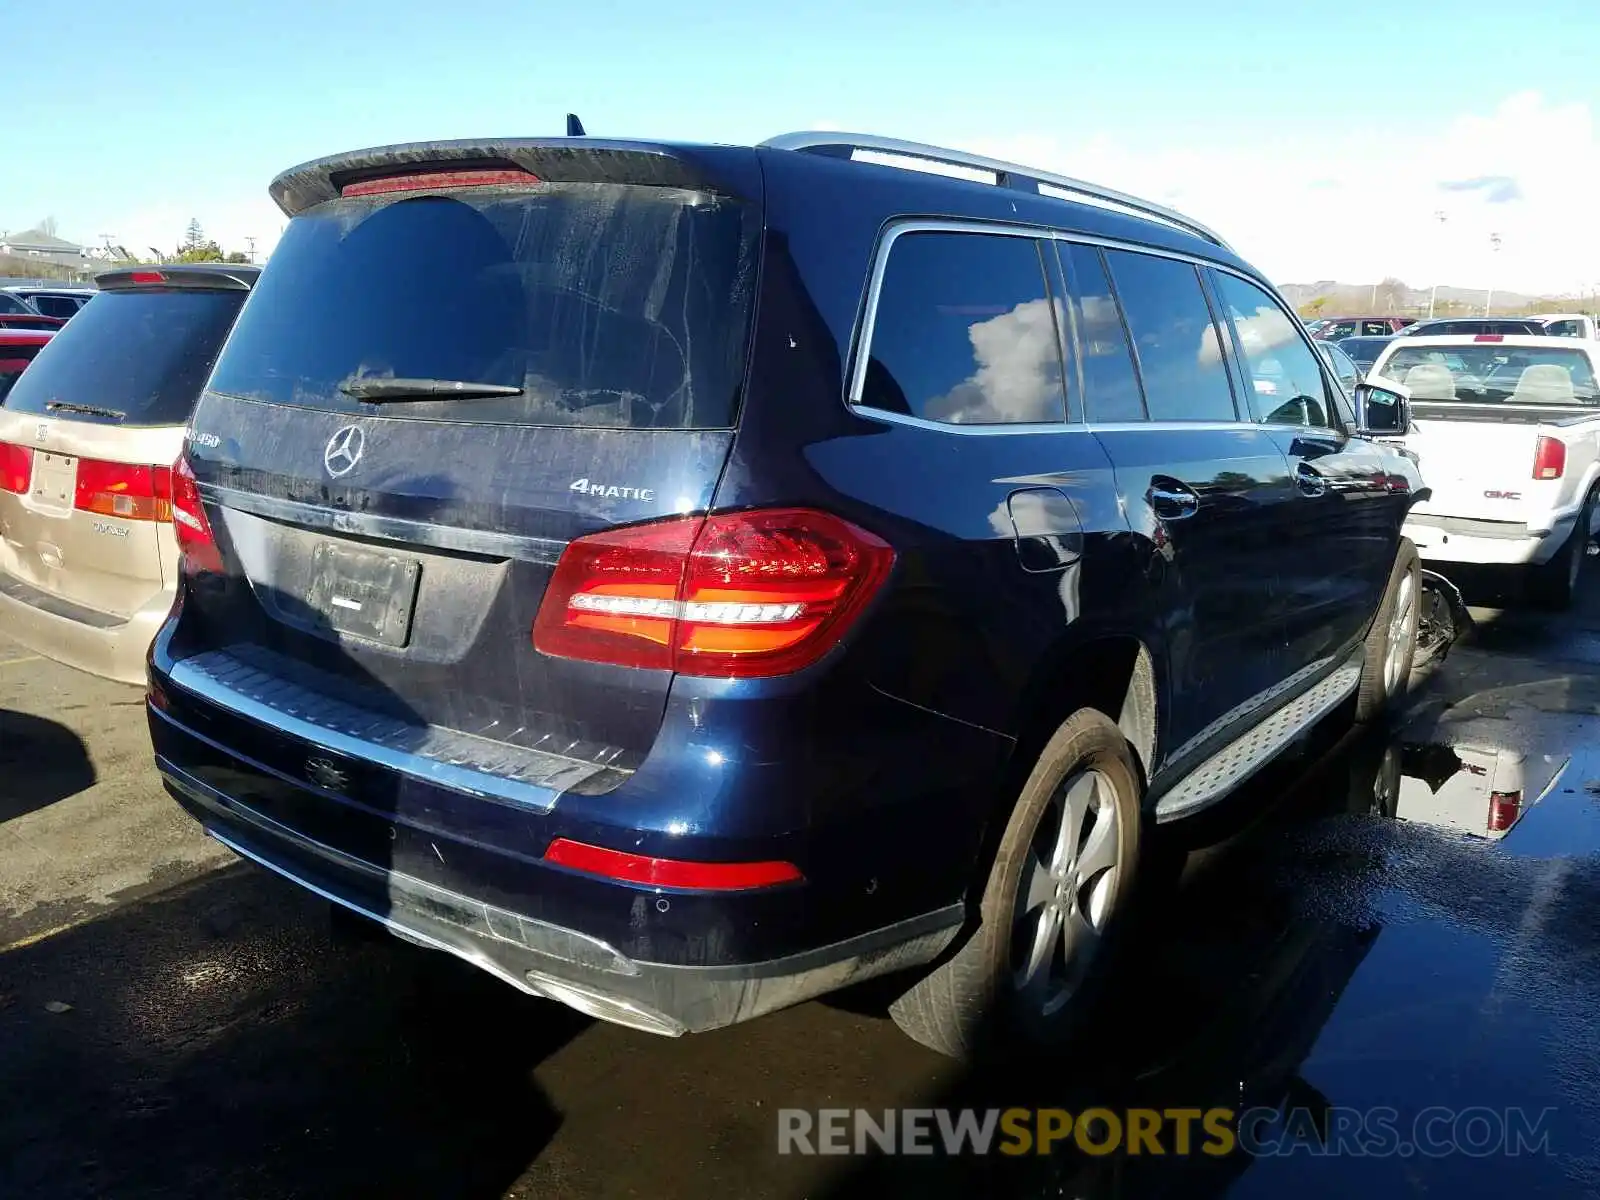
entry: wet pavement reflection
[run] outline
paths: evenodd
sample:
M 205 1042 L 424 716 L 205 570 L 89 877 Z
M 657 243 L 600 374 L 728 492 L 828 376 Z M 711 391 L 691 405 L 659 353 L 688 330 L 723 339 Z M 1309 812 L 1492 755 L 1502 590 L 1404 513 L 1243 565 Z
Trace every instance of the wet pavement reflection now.
M 1087 1036 L 1056 1058 L 973 1072 L 903 1040 L 866 994 L 803 1007 L 721 1033 L 673 1042 L 598 1024 L 521 996 L 438 955 L 332 927 L 318 903 L 258 871 L 233 866 L 0 956 L 0 1197 L 431 1196 L 1125 1196 L 1580 1195 L 1600 1193 L 1600 1043 L 1600 683 L 1586 661 L 1586 629 L 1489 613 L 1470 646 L 1448 657 L 1396 729 L 1357 736 L 1326 726 L 1178 840 L 1156 839 L 1137 909 L 1137 932 Z M 1049 1156 L 802 1157 L 778 1155 L 778 1108 L 1258 1109 L 1258 1155 L 1088 1153 L 1066 1138 Z M 1320 1153 L 1350 1114 L 1389 1108 L 1402 1135 L 1431 1110 L 1519 1110 L 1546 1135 L 1544 1149 L 1514 1156 L 1410 1153 Z

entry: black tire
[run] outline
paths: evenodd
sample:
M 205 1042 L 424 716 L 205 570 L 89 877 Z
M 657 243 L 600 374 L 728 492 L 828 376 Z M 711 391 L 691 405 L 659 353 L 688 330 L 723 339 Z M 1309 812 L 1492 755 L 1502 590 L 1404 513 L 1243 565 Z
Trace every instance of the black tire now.
M 953 1058 L 968 1059 L 1011 1050 L 1058 1045 L 1067 1038 L 1092 1003 L 1134 884 L 1139 858 L 1142 778 L 1128 743 L 1116 724 L 1099 712 L 1083 708 L 1063 723 L 1044 747 L 1012 809 L 987 878 L 974 927 L 957 949 L 890 1005 L 890 1015 L 903 1032 L 924 1045 Z M 1015 959 L 1019 944 L 1025 958 L 1035 939 L 1049 948 L 1041 975 L 1034 971 L 1035 990 L 1020 985 Z M 1103 855 L 1100 821 L 1109 819 L 1116 844 L 1112 869 L 1085 867 L 1076 856 L 1094 844 L 1097 852 L 1083 856 L 1098 861 Z M 1043 843 L 1063 844 L 1078 843 L 1060 872 L 1041 877 Z M 1024 881 L 1056 891 L 1036 906 L 1029 905 L 1022 892 Z M 1096 814 L 1068 838 L 1069 814 L 1079 808 Z M 1063 940 L 1069 928 L 1085 952 L 1069 957 Z M 1059 958 L 1063 977 L 1058 996 L 1050 974 Z M 1080 803 L 1070 798 L 1080 793 L 1087 777 L 1092 795 Z M 1046 917 L 1058 913 L 1057 934 L 1046 933 Z
M 1402 537 L 1384 597 L 1367 635 L 1361 678 L 1356 700 L 1355 719 L 1358 723 L 1373 722 L 1384 714 L 1394 700 L 1404 696 L 1409 684 L 1422 602 L 1419 557 L 1414 545 Z M 1390 651 L 1392 635 L 1404 636 L 1406 644 L 1400 651 L 1398 664 L 1391 664 Z M 1408 603 L 1409 614 L 1399 626 L 1395 619 L 1397 603 Z
M 1591 538 L 1590 531 L 1597 494 L 1592 490 L 1586 498 L 1571 532 L 1561 548 L 1549 562 L 1530 568 L 1526 588 L 1529 598 L 1542 607 L 1562 612 L 1572 606 L 1588 556 L 1588 548 Z

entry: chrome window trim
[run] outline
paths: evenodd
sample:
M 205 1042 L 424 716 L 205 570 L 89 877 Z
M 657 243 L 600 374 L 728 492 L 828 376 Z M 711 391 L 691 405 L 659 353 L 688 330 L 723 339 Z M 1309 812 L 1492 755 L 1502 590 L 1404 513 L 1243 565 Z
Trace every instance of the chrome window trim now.
M 1067 431 L 1140 429 L 1269 428 L 1247 416 L 1231 422 L 1194 421 L 1096 422 L 1081 419 L 1058 422 L 978 425 L 941 422 L 873 407 L 862 402 L 872 340 L 889 256 L 897 239 L 908 233 L 932 232 L 1016 237 L 1129 251 L 1185 262 L 1198 267 L 1224 271 L 1267 291 L 1284 307 L 1269 285 L 1241 270 L 1199 255 L 1112 238 L 1028 224 L 951 218 L 907 218 L 888 223 L 875 250 L 863 310 L 856 332 L 845 396 L 845 406 L 853 415 L 877 421 L 961 435 L 1032 435 Z M 1320 365 L 1323 359 L 1310 347 Z
M 224 508 L 307 528 L 352 534 L 380 541 L 417 545 L 553 565 L 558 562 L 566 545 L 559 540 L 441 525 L 429 522 L 346 510 L 264 495 L 210 483 L 197 485 L 202 499 Z

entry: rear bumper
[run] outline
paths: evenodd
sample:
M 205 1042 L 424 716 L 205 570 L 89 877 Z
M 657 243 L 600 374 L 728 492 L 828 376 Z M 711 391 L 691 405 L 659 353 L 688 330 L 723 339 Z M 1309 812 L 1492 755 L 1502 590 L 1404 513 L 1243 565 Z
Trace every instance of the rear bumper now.
M 158 753 L 157 764 L 170 793 L 218 840 L 243 856 L 344 907 L 376 921 L 406 940 L 453 954 L 529 994 L 559 1001 L 596 1018 L 670 1037 L 734 1024 L 872 977 L 930 962 L 953 940 L 964 915 L 959 904 L 807 952 L 756 962 L 702 966 L 657 963 L 629 957 L 603 940 L 363 860 L 299 834 L 188 773 Z
M 34 652 L 90 674 L 129 684 L 144 683 L 146 655 L 152 640 L 172 607 L 175 592 L 169 588 L 157 594 L 146 606 L 125 621 L 52 596 L 6 574 L 0 572 L 0 624 L 7 636 Z
M 1402 531 L 1417 547 L 1421 557 L 1430 561 L 1491 565 L 1540 565 L 1549 561 L 1560 549 L 1572 532 L 1576 514 L 1568 513 L 1549 521 L 1547 529 L 1536 529 L 1519 522 L 1493 522 L 1426 514 L 1414 514 Z

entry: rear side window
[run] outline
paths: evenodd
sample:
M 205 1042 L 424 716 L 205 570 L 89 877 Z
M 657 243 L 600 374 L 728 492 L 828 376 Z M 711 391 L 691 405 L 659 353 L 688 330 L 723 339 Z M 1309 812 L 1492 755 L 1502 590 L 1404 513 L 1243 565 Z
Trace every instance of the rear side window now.
M 244 298 L 244 291 L 169 290 L 149 289 L 102 291 L 53 336 L 4 401 L 8 410 L 36 413 L 53 412 L 52 404 L 73 404 L 108 410 L 117 415 L 101 417 L 73 412 L 70 419 L 136 426 L 185 425 Z
M 210 385 L 218 392 L 283 405 L 441 421 L 622 428 L 722 428 L 733 424 L 744 373 L 759 241 L 760 211 L 745 203 L 706 193 L 640 186 L 562 183 L 437 194 L 387 194 L 328 202 L 293 219 L 274 252 Z M 516 396 L 387 402 L 378 411 L 340 389 L 362 378 L 459 381 L 522 389 Z
M 1076 358 L 1081 367 L 1087 420 L 1103 423 L 1139 421 L 1146 419 L 1144 403 L 1119 308 L 1111 290 L 1100 251 L 1092 246 L 1065 242 L 1058 247 L 1070 282 L 1072 323 L 1075 331 Z
M 33 359 L 40 347 L 36 345 L 0 345 L 0 401 L 4 401 L 17 379 Z
M 0 314 L 27 315 L 36 315 L 35 310 L 31 308 L 17 296 L 0 292 Z
M 1120 250 L 1107 250 L 1106 259 L 1135 350 L 1151 421 L 1232 421 L 1237 419 L 1222 344 L 1195 267 L 1186 262 Z
M 869 358 L 860 403 L 871 408 L 952 424 L 1001 424 L 1065 421 L 1065 396 L 1059 344 L 1057 305 L 1052 300 L 1038 243 L 1027 237 L 952 232 L 914 231 L 900 235 L 891 244 L 875 308 Z
M 79 306 L 75 301 L 68 297 L 41 295 L 33 298 L 32 302 L 35 308 L 44 315 L 66 319 L 75 315 Z
M 1264 290 L 1240 278 L 1221 271 L 1214 271 L 1218 295 L 1233 327 L 1248 380 L 1263 423 L 1331 428 L 1330 401 L 1322 366 L 1317 355 L 1300 334 L 1292 317 Z
M 1582 337 L 1584 332 L 1582 322 L 1575 320 L 1561 320 L 1546 323 L 1544 331 L 1548 336 Z
M 1364 336 L 1382 336 L 1391 332 L 1389 323 L 1385 321 L 1369 320 L 1361 322 L 1360 334 Z

